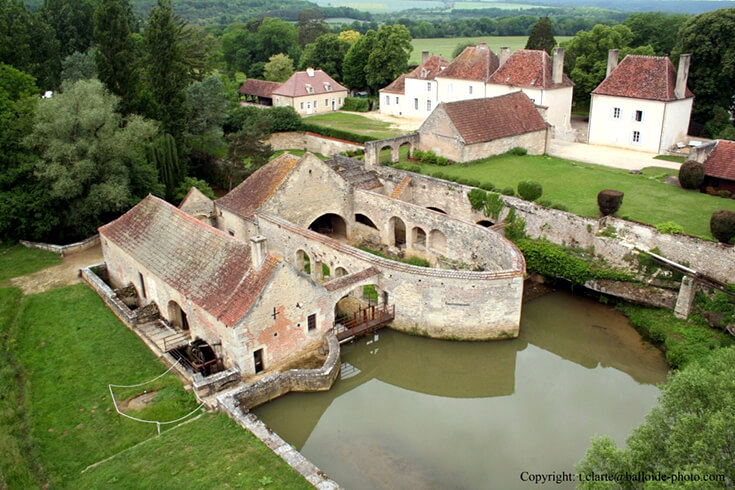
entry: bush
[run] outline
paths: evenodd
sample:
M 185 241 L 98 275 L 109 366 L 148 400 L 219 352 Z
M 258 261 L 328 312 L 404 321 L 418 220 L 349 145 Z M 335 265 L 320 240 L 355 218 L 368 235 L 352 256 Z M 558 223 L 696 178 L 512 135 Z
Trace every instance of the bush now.
M 436 164 L 437 160 L 437 156 L 432 150 L 425 152 L 423 157 L 421 161 L 424 163 L 429 164 Z
M 529 180 L 525 180 L 518 183 L 518 194 L 522 199 L 530 201 L 534 201 L 542 196 L 543 189 L 540 183 L 533 181 Z
M 466 178 L 461 177 L 457 179 L 456 178 L 456 182 L 460 184 L 469 186 L 470 184 L 470 180 Z
M 417 149 L 413 151 L 412 158 L 417 160 L 422 161 L 424 157 L 425 153 L 425 152 L 419 149 Z
M 434 176 L 433 177 L 446 180 L 447 178 L 446 174 L 445 174 L 442 172 L 436 172 L 430 175 Z
M 606 216 L 611 215 L 618 211 L 622 204 L 624 193 L 616 190 L 604 190 L 599 192 L 597 198 L 598 206 L 602 215 Z
M 505 219 L 506 225 L 504 229 L 505 237 L 514 242 L 526 238 L 525 227 L 525 220 L 517 215 L 514 208 L 511 208 Z
M 511 187 L 507 187 L 501 190 L 501 194 L 508 196 L 515 196 L 515 192 L 513 188 Z
M 703 183 L 705 175 L 705 169 L 703 164 L 692 160 L 687 160 L 680 166 L 678 179 L 679 177 L 680 186 L 685 189 L 698 189 Z
M 722 243 L 729 243 L 735 235 L 735 212 L 728 210 L 718 210 L 713 213 L 710 220 L 710 229 L 713 236 Z
M 479 180 L 475 179 L 468 179 L 468 185 L 479 188 L 481 184 Z
M 290 106 L 279 106 L 265 110 L 266 115 L 271 124 L 271 132 L 279 132 L 298 131 L 301 125 L 301 118 L 295 110 Z
M 520 147 L 515 147 L 513 148 L 506 153 L 509 155 L 518 156 L 522 156 L 527 155 L 527 149 Z
M 446 166 L 448 162 L 448 161 L 445 157 L 439 156 L 436 159 L 436 165 L 441 166 Z
M 176 188 L 174 192 L 174 202 L 180 202 L 188 193 L 192 187 L 196 187 L 200 191 L 207 197 L 211 199 L 217 199 L 209 184 L 205 181 L 191 177 L 186 177 Z
M 407 170 L 416 173 L 422 173 L 421 171 L 421 167 L 417 165 L 412 165 L 407 168 Z
M 342 130 L 304 122 L 302 121 L 300 130 L 316 133 L 325 136 L 360 143 L 377 140 L 375 137 L 358 134 Z M 262 109 L 256 109 L 260 111 Z
M 472 189 L 467 195 L 471 205 L 472 209 L 476 211 L 481 209 L 484 205 L 487 199 L 487 193 L 480 189 Z
M 567 206 L 561 203 L 552 203 L 550 207 L 553 209 L 555 209 L 563 211 L 569 211 L 569 210 Z
M 672 221 L 662 223 L 654 225 L 656 226 L 654 227 L 662 233 L 673 234 L 677 234 L 684 233 L 683 227 Z
M 552 202 L 549 200 L 545 200 L 545 199 L 544 200 L 540 200 L 539 199 L 538 204 L 547 208 L 552 206 Z
M 487 193 L 485 205 L 483 210 L 486 217 L 490 217 L 495 220 L 497 220 L 505 205 L 504 201 L 499 194 L 490 192 L 491 193 Z
M 482 189 L 489 191 L 493 191 L 495 188 L 493 184 L 488 182 L 482 182 L 479 187 Z
M 344 99 L 344 103 L 341 110 L 345 111 L 364 112 L 369 112 L 369 100 L 365 98 L 347 97 Z
M 713 196 L 717 196 L 717 191 L 711 186 L 707 186 L 706 189 L 706 193 Z
M 727 190 L 719 190 L 717 193 L 719 197 L 726 198 L 730 198 L 731 196 L 731 192 Z

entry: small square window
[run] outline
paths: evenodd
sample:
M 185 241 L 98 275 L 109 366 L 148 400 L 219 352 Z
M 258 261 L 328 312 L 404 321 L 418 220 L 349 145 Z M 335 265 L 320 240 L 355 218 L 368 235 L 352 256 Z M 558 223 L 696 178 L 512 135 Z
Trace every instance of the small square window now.
M 397 95 L 395 98 L 395 103 L 398 104 L 399 104 L 399 98 Z
M 427 82 L 427 91 L 431 91 L 431 82 Z
M 643 115 L 642 111 L 638 110 L 636 110 L 635 113 L 635 121 L 640 122 L 642 121 Z
M 618 119 L 621 117 L 621 109 L 617 107 L 616 106 L 613 110 L 613 118 Z
M 470 86 L 468 86 L 468 94 L 471 95 L 473 94 L 473 88 L 470 84 Z
M 387 96 L 385 98 L 386 101 L 386 105 L 390 105 L 390 96 L 385 95 Z
M 304 103 L 302 102 L 300 102 L 300 109 L 302 109 L 303 111 L 304 107 Z
M 632 140 L 635 143 L 639 143 L 640 141 L 640 132 L 638 131 L 633 131 Z
M 316 329 L 317 323 L 316 314 L 312 314 L 308 316 L 307 321 L 308 327 L 308 331 L 312 331 Z

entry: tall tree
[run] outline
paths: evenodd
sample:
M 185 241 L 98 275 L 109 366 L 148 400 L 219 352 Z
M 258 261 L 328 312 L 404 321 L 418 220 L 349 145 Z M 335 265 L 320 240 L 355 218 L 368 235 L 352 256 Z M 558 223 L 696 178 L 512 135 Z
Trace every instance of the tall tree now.
M 156 124 L 131 114 L 124 125 L 122 115 L 115 111 L 118 104 L 118 98 L 108 93 L 99 80 L 82 80 L 66 88 L 64 92 L 40 104 L 34 128 L 24 142 L 41 159 L 36 166 L 36 175 L 49 186 L 49 195 L 54 201 L 54 212 L 62 225 L 57 240 L 69 240 L 91 235 L 102 224 L 117 216 L 150 192 L 160 194 L 162 190 L 155 166 L 145 158 L 145 145 L 157 132 Z
M 367 82 L 374 93 L 391 82 L 406 70 L 409 57 L 412 50 L 411 37 L 409 30 L 405 26 L 398 24 L 381 26 L 378 31 L 375 45 L 369 55 L 365 69 Z
M 227 27 L 221 39 L 221 49 L 228 73 L 232 75 L 237 72 L 241 72 L 246 74 L 250 77 L 257 78 L 250 70 L 253 64 L 257 62 L 259 58 L 257 34 L 249 31 L 241 24 L 234 23 Z
M 298 30 L 298 42 L 302 48 L 308 44 L 312 43 L 320 36 L 329 32 L 329 28 L 324 21 L 324 17 L 320 10 L 316 9 L 308 9 L 299 13 L 297 26 Z
M 264 19 L 258 28 L 257 33 L 259 56 L 258 61 L 266 61 L 273 55 L 281 53 L 287 54 L 293 59 L 298 59 L 298 45 L 297 41 L 298 35 L 296 28 L 291 24 L 281 19 L 268 17 Z
M 293 60 L 283 53 L 271 56 L 268 63 L 265 64 L 264 71 L 263 73 L 266 80 L 278 82 L 285 82 L 294 72 Z
M 187 97 L 189 109 L 186 125 L 187 130 L 186 134 L 189 146 L 210 154 L 223 158 L 224 143 L 223 138 L 223 124 L 227 114 L 227 110 L 230 104 L 224 89 L 224 85 L 217 76 L 212 75 L 200 82 L 194 82 L 187 89 Z
M 99 78 L 111 92 L 120 98 L 120 109 L 124 115 L 136 111 L 140 77 L 136 55 L 135 44 L 132 36 L 129 12 L 129 0 L 101 0 L 94 14 L 94 37 L 97 45 L 95 60 Z
M 677 42 L 679 30 L 689 17 L 688 15 L 676 15 L 659 12 L 632 13 L 623 23 L 630 28 L 633 34 L 632 46 L 639 46 L 650 45 L 657 56 L 667 56 L 671 54 Z
M 340 83 L 343 77 L 343 62 L 347 52 L 350 48 L 350 44 L 342 40 L 335 34 L 325 34 L 317 38 L 313 44 L 309 44 L 304 51 L 300 63 L 300 69 L 311 67 L 323 70 Z
M 684 24 L 679 32 L 679 43 L 674 51 L 675 60 L 682 53 L 692 53 L 692 61 L 689 74 L 688 84 L 696 98 L 693 110 L 693 118 L 704 123 L 712 118 L 714 107 L 719 106 L 732 111 L 735 107 L 735 42 L 735 8 L 728 8 L 704 13 L 691 18 Z
M 62 69 L 61 78 L 62 82 L 72 83 L 84 79 L 97 78 L 97 73 L 95 59 L 95 52 L 92 47 L 85 52 L 75 52 L 65 58 L 62 63 Z
M 541 17 L 532 29 L 526 44 L 525 49 L 543 50 L 550 54 L 552 50 L 556 45 L 556 41 L 554 37 L 551 22 L 548 17 Z
M 234 182 L 255 171 L 267 162 L 273 153 L 270 145 L 264 142 L 270 132 L 270 123 L 266 115 L 260 110 L 250 112 L 251 117 L 242 121 L 242 127 L 238 132 L 227 135 L 230 142 L 227 161 L 225 165 L 225 172 L 229 182 L 229 187 L 231 191 Z
M 44 0 L 42 11 L 44 18 L 54 29 L 60 45 L 60 52 L 62 59 L 75 52 L 84 52 L 92 45 L 94 36 L 93 31 L 94 27 L 93 20 L 95 5 L 92 0 Z
M 368 30 L 365 35 L 360 36 L 354 44 L 350 47 L 345 56 L 343 63 L 343 82 L 349 88 L 355 90 L 361 90 L 368 87 L 365 69 L 371 52 L 377 41 L 377 33 L 373 30 Z

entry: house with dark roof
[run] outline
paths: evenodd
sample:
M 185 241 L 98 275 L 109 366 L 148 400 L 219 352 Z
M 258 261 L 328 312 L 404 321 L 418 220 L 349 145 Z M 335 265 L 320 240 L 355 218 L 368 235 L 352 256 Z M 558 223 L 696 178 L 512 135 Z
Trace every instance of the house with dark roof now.
M 629 55 L 618 64 L 618 50 L 609 50 L 606 78 L 592 91 L 589 120 L 588 139 L 589 144 L 604 145 L 657 153 L 661 153 L 681 142 L 686 142 L 694 95 L 687 86 L 691 54 L 681 54 L 677 71 L 668 57 Z
M 500 66 L 486 81 L 486 97 L 492 97 L 520 90 L 524 92 L 535 104 L 547 107 L 547 121 L 554 127 L 570 127 L 572 98 L 574 85 L 570 78 L 563 72 L 564 62 L 564 48 L 554 48 L 554 59 L 544 50 L 537 50 L 519 49 L 510 54 L 508 48 L 502 48 L 499 56 Z
M 429 56 L 429 51 L 423 51 L 422 56 L 422 63 L 410 72 L 400 76 L 392 83 L 380 91 L 380 113 L 425 119 L 438 104 L 438 83 L 436 79 L 446 68 L 450 63 L 441 56 Z
M 419 129 L 419 149 L 432 151 L 454 161 L 463 162 L 484 158 L 503 153 L 515 147 L 525 148 L 529 154 L 545 154 L 550 136 L 550 126 L 542 115 L 544 108 L 537 107 L 524 92 L 519 91 L 495 97 L 441 103 L 424 122 Z
M 273 96 L 273 102 L 275 106 L 291 106 L 302 116 L 335 111 L 341 108 L 348 93 L 348 89 L 337 82 L 322 70 L 316 70 L 308 67 L 305 71 L 296 72 L 285 82 L 272 92 Z
M 293 266 L 269 253 L 264 237 L 252 236 L 247 242 L 236 239 L 156 197 L 149 195 L 121 217 L 99 229 L 103 254 L 112 287 L 134 286 L 143 306 L 154 302 L 164 320 L 194 342 L 207 342 L 225 368 L 235 368 L 243 374 L 254 374 L 268 366 L 275 366 L 303 350 L 312 350 L 323 342 L 325 332 L 333 326 L 334 314 L 323 287 L 297 271 Z M 298 299 L 291 293 L 298 290 Z
M 438 85 L 438 102 L 451 102 L 485 97 L 485 84 L 488 79 L 500 66 L 499 56 L 489 48 L 484 40 L 473 46 L 467 46 L 436 78 Z
M 281 82 L 276 82 L 253 79 L 247 79 L 238 90 L 238 93 L 243 101 L 254 103 L 259 105 L 272 106 L 273 104 L 273 91 L 281 85 Z
M 704 192 L 710 187 L 717 191 L 725 190 L 735 194 L 735 141 L 725 140 L 716 140 L 692 149 L 692 152 L 689 158 L 703 163 L 705 167 L 705 178 L 701 187 L 701 191 Z

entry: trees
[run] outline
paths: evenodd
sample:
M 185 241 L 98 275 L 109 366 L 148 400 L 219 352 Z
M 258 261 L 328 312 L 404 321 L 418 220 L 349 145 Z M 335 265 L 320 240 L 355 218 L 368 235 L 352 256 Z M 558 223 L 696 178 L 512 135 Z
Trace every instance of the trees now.
M 677 35 L 680 28 L 690 16 L 686 15 L 676 15 L 659 12 L 632 13 L 623 23 L 630 28 L 634 36 L 631 45 L 636 46 L 650 45 L 657 56 L 667 56 L 671 54 L 677 41 Z
M 693 108 L 693 118 L 704 123 L 712 118 L 715 105 L 730 110 L 735 109 L 735 45 L 732 41 L 735 37 L 735 8 L 728 8 L 704 13 L 690 18 L 681 28 L 678 35 L 679 43 L 674 50 L 674 54 L 677 58 L 680 53 L 691 53 L 693 61 L 689 72 L 688 85 L 697 97 Z
M 298 48 L 297 44 L 298 34 L 296 28 L 287 22 L 277 18 L 268 18 L 264 18 L 257 31 L 257 45 L 259 52 L 259 61 L 264 61 L 276 54 L 282 53 L 290 55 L 292 59 L 297 59 L 296 52 L 294 48 Z
M 461 42 L 456 45 L 452 53 L 452 60 L 461 54 L 466 48 L 471 46 L 475 46 L 475 43 L 472 41 L 464 41 L 466 42 Z
M 229 182 L 230 191 L 234 181 L 248 175 L 267 163 L 273 152 L 269 144 L 264 143 L 270 132 L 270 126 L 268 118 L 258 108 L 254 111 L 247 111 L 248 117 L 242 121 L 242 126 L 239 131 L 228 136 L 231 144 L 228 153 L 228 160 L 225 164 L 226 176 Z
M 348 88 L 355 89 L 363 89 L 368 86 L 365 69 L 370 54 L 377 41 L 377 33 L 373 30 L 368 30 L 365 35 L 359 37 L 355 43 L 348 50 L 343 61 L 343 82 Z
M 93 20 L 95 5 L 91 0 L 45 0 L 41 11 L 45 20 L 55 31 L 56 37 L 60 45 L 60 54 L 62 59 L 76 52 L 86 52 L 92 44 L 94 36 L 93 31 L 94 27 Z
M 701 363 L 691 364 L 681 371 L 675 372 L 662 388 L 658 406 L 648 414 L 644 423 L 636 429 L 626 442 L 626 447 L 620 451 L 609 437 L 596 438 L 582 461 L 576 465 L 577 471 L 583 474 L 618 474 L 626 472 L 633 474 L 641 473 L 651 475 L 658 473 L 700 475 L 724 475 L 725 480 L 716 486 L 729 487 L 735 484 L 735 412 L 731 409 L 735 398 L 735 348 L 719 348 Z M 600 482 L 583 482 L 580 488 L 599 488 Z M 701 484 L 693 484 L 691 488 L 700 488 Z
M 150 192 L 161 194 L 162 189 L 158 181 L 156 167 L 144 157 L 146 142 L 158 132 L 155 124 L 135 115 L 128 116 L 127 124 L 122 125 L 122 116 L 115 111 L 119 98 L 107 92 L 99 80 L 84 80 L 75 83 L 53 98 L 45 101 L 38 108 L 35 126 L 25 142 L 39 159 L 35 169 L 39 180 L 48 186 L 48 196 L 53 199 L 52 212 L 61 225 L 53 239 L 63 241 L 92 235 L 100 225 L 112 219 Z
M 337 35 L 329 33 L 321 36 L 312 44 L 307 45 L 302 55 L 300 62 L 300 69 L 311 67 L 323 70 L 340 83 L 343 77 L 343 62 L 347 52 L 350 48 L 349 43 L 340 39 Z
M 299 45 L 303 48 L 308 44 L 312 43 L 320 36 L 329 32 L 329 28 L 324 21 L 324 17 L 321 11 L 317 9 L 307 9 L 299 13 L 297 26 L 298 32 L 298 39 Z
M 556 46 L 556 41 L 554 37 L 550 20 L 548 17 L 541 17 L 532 29 L 526 44 L 525 49 L 545 50 L 547 53 L 551 54 L 552 49 Z
M 338 34 L 338 38 L 346 42 L 351 46 L 357 41 L 360 36 L 360 33 L 354 30 L 343 30 Z
M 96 78 L 97 74 L 94 49 L 90 48 L 85 52 L 75 52 L 66 57 L 62 63 L 61 82 L 72 83 L 84 79 Z
M 374 47 L 371 51 L 365 66 L 366 81 L 374 93 L 391 82 L 406 70 L 409 57 L 413 48 L 409 31 L 405 26 L 398 24 L 381 26 L 377 34 Z
M 265 64 L 263 74 L 266 80 L 280 82 L 285 82 L 294 72 L 293 60 L 286 55 L 280 53 L 270 57 L 269 62 Z

